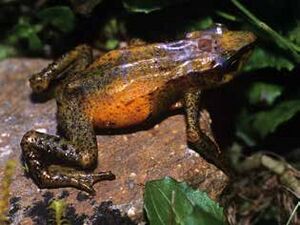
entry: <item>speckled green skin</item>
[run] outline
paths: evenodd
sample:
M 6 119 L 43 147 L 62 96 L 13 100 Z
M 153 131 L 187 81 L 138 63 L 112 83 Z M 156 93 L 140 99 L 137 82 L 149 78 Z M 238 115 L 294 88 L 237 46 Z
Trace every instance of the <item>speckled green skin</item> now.
M 202 91 L 221 84 L 229 80 L 234 75 L 240 64 L 244 62 L 255 39 L 254 35 L 248 32 L 233 32 L 219 26 L 213 29 L 199 32 L 188 33 L 185 39 L 169 43 L 149 44 L 137 44 L 124 49 L 116 50 L 108 53 L 93 62 L 91 49 L 86 46 L 80 46 L 60 58 L 39 73 L 32 75 L 29 81 L 34 92 L 46 92 L 51 84 L 57 85 L 56 92 L 58 125 L 62 133 L 61 137 L 55 136 L 34 131 L 30 131 L 25 134 L 21 142 L 24 160 L 32 177 L 40 188 L 74 187 L 94 194 L 93 184 L 101 180 L 110 180 L 116 178 L 111 172 L 87 173 L 83 170 L 96 168 L 98 151 L 94 127 L 109 128 L 117 128 L 136 125 L 149 121 L 174 107 L 179 101 L 185 109 L 186 115 L 188 141 L 197 149 L 203 157 L 220 168 L 224 169 L 218 145 L 199 128 L 199 100 Z M 63 166 L 52 166 L 59 162 L 63 162 Z M 115 117 L 110 118 L 112 112 Z

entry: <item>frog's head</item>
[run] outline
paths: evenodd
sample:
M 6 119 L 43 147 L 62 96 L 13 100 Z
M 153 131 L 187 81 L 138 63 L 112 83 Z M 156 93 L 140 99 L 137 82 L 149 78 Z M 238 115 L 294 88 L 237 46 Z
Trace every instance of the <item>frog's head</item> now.
M 232 79 L 237 73 L 245 63 L 249 57 L 254 45 L 256 38 L 254 34 L 250 32 L 246 31 L 230 31 L 225 29 L 222 34 L 215 37 L 218 44 L 217 52 L 219 50 L 219 56 L 217 60 L 224 75 L 223 76 L 225 82 Z
M 247 60 L 253 48 L 256 38 L 254 34 L 250 32 L 246 31 L 230 31 L 222 25 L 217 24 L 216 27 L 203 31 L 191 33 L 187 34 L 187 38 L 197 40 L 198 49 L 203 52 L 207 52 L 208 56 L 206 62 L 210 65 L 209 68 L 216 72 L 212 73 L 216 76 L 211 77 L 211 81 L 216 83 L 222 83 L 226 82 L 230 80 L 235 76 L 242 66 Z

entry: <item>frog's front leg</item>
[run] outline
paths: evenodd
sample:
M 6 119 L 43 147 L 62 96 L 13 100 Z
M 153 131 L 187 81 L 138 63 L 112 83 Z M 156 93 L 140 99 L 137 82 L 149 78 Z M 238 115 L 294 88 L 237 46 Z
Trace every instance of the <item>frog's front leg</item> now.
M 92 62 L 93 58 L 92 54 L 92 50 L 89 46 L 85 45 L 80 45 L 71 51 L 62 56 L 58 59 L 49 65 L 44 69 L 38 73 L 32 75 L 29 80 L 31 88 L 32 88 L 33 92 L 37 93 L 46 91 L 49 87 L 52 82 L 56 80 L 64 79 L 66 83 L 71 79 L 76 79 L 76 76 L 80 75 L 80 73 L 75 73 L 84 69 Z
M 185 93 L 184 98 L 184 105 L 186 114 L 187 132 L 187 137 L 188 141 L 199 153 L 205 160 L 212 163 L 227 173 L 227 169 L 223 160 L 221 157 L 221 153 L 217 143 L 206 134 L 206 132 L 202 131 L 199 123 L 201 114 L 200 113 L 200 109 L 199 105 L 201 93 L 201 90 L 197 89 L 191 89 Z
M 91 174 L 76 170 L 70 167 L 52 170 L 51 165 L 57 163 L 64 163 L 64 165 L 73 166 L 82 169 L 94 169 L 97 163 L 98 151 L 96 138 L 93 127 L 88 118 L 86 118 L 80 108 L 80 104 L 77 101 L 70 99 L 66 105 L 58 103 L 58 120 L 64 135 L 62 138 L 55 136 L 34 131 L 30 131 L 25 134 L 21 142 L 21 146 L 23 151 L 23 156 L 29 171 L 28 171 L 39 187 L 44 188 L 73 187 L 86 191 L 94 195 L 95 192 L 92 186 L 95 183 L 102 180 L 111 180 L 116 178 L 111 172 L 103 172 Z

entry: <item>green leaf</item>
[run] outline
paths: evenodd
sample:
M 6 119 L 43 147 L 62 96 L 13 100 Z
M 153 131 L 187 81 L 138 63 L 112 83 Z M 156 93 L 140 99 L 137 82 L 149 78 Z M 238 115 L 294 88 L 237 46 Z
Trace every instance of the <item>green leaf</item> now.
M 41 29 L 41 26 L 37 25 L 33 25 L 29 23 L 26 19 L 22 18 L 21 18 L 18 23 L 13 29 L 12 33 L 11 34 L 8 39 L 8 42 L 12 44 L 16 44 L 19 40 L 24 39 L 28 42 L 29 46 L 29 50 L 30 49 L 34 51 L 41 50 L 43 46 L 42 43 L 41 39 L 39 38 L 38 33 Z
M 264 105 L 271 106 L 280 95 L 281 97 L 282 92 L 284 88 L 282 86 L 274 84 L 260 82 L 256 82 L 252 84 L 248 92 L 248 100 L 251 105 Z
M 53 200 L 48 207 L 48 208 L 50 212 L 50 220 L 53 224 L 60 225 L 65 225 L 70 224 L 69 221 L 68 221 L 64 218 L 65 216 L 67 204 L 63 201 L 65 200 Z
M 144 1 L 138 0 L 123 0 L 123 4 L 126 9 L 131 12 L 136 12 L 149 13 L 153 11 L 160 10 L 163 8 L 176 4 L 189 1 L 190 0 L 158 0 L 160 1 L 154 0 L 142 0 Z
M 167 177 L 160 180 L 150 181 L 146 183 L 144 198 L 144 206 L 151 225 L 168 225 L 172 224 L 185 225 L 221 225 L 225 224 L 225 219 L 222 208 L 208 197 L 207 194 L 198 190 L 194 190 L 185 183 L 180 183 L 171 178 Z
M 73 30 L 75 21 L 75 17 L 72 11 L 69 7 L 63 6 L 54 6 L 56 7 L 47 8 L 39 12 L 37 15 L 42 21 L 43 24 L 49 24 L 55 27 L 61 31 L 62 32 L 67 33 Z
M 286 69 L 290 71 L 294 68 L 295 64 L 294 63 L 283 56 L 272 53 L 262 48 L 258 47 L 256 48 L 255 48 L 249 59 L 247 63 L 243 68 L 243 71 L 248 71 L 260 69 L 265 68 L 276 68 L 277 70 Z
M 261 111 L 255 113 L 251 113 L 245 109 L 240 116 L 237 125 L 237 134 L 241 139 L 245 141 L 245 143 L 251 146 L 255 145 L 257 141 L 264 139 L 268 135 L 276 131 L 277 128 L 291 119 L 300 112 L 300 100 L 290 100 L 282 102 L 275 105 L 270 109 Z
M 105 35 L 105 37 L 111 38 L 115 38 L 120 32 L 121 34 L 122 29 L 124 29 L 123 24 L 115 18 L 111 18 L 105 23 L 102 29 L 103 31 L 103 35 Z
M 43 47 L 43 45 L 41 40 L 37 34 L 38 33 L 31 33 L 31 34 L 29 37 L 28 35 L 29 49 L 34 50 L 41 50 Z
M 106 49 L 110 50 L 114 49 L 118 46 L 119 42 L 117 39 L 110 39 L 106 41 L 105 46 Z
M 0 44 L 0 60 L 2 60 L 9 57 L 13 56 L 17 54 L 17 52 L 15 48 L 9 45 L 6 45 Z

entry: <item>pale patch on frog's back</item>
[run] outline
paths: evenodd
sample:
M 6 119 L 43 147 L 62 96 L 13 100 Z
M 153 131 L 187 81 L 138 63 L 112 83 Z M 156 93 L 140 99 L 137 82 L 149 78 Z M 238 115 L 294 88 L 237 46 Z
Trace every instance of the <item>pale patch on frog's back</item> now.
M 146 45 L 130 47 L 122 49 L 113 50 L 105 54 L 94 60 L 94 61 L 89 67 L 89 69 L 99 68 L 108 64 L 112 68 L 116 66 L 133 63 L 133 62 L 137 62 L 142 60 L 151 59 L 157 57 L 161 57 L 165 55 L 166 54 L 165 50 L 156 47 L 156 44 L 148 44 Z
M 122 128 L 131 126 L 139 124 L 143 122 L 148 119 L 152 112 L 153 106 L 152 107 L 153 101 L 152 96 L 156 89 L 159 89 L 164 83 L 163 81 L 155 80 L 151 82 L 146 82 L 143 80 L 138 80 L 129 85 L 124 89 L 119 92 L 114 93 L 113 95 L 109 95 L 108 92 L 99 91 L 89 96 L 85 104 L 85 112 L 93 122 L 94 126 L 101 128 Z

